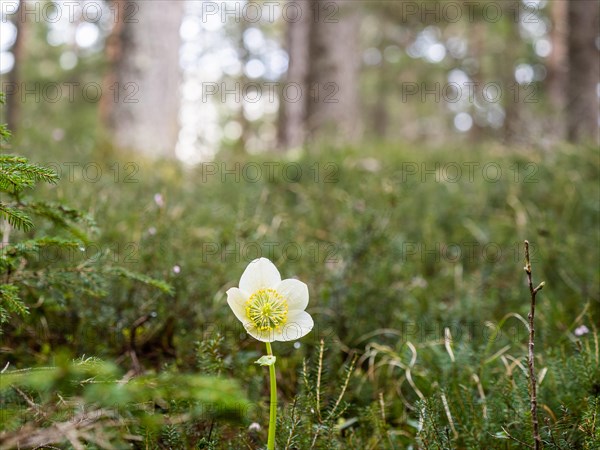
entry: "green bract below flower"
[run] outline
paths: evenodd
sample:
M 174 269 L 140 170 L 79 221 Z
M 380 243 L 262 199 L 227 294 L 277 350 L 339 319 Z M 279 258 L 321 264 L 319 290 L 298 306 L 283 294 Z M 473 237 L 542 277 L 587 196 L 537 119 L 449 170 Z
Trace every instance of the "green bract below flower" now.
M 279 272 L 273 263 L 265 258 L 259 258 L 250 263 L 242 275 L 239 284 L 239 288 L 232 288 L 227 291 L 227 302 L 248 333 L 258 340 L 265 342 L 297 340 L 309 333 L 314 325 L 313 319 L 305 310 L 309 301 L 309 295 L 307 285 L 299 280 L 293 279 L 282 280 Z

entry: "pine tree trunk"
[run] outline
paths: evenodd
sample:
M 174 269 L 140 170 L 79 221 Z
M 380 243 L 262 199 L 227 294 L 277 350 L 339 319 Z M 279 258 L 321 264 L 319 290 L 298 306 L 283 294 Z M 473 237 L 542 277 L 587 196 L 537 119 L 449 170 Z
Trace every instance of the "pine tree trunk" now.
M 361 136 L 359 100 L 359 78 L 360 58 L 358 36 L 360 22 L 359 3 L 350 1 L 308 0 L 295 1 L 302 13 L 302 18 L 297 21 L 287 21 L 288 29 L 288 50 L 290 57 L 287 80 L 281 98 L 282 106 L 279 127 L 279 144 L 285 148 L 295 147 L 304 144 L 308 140 L 322 140 L 338 143 L 351 142 Z M 302 97 L 294 102 L 296 91 L 293 82 L 301 89 Z
M 133 150 L 147 155 L 170 157 L 174 156 L 179 131 L 178 116 L 180 101 L 179 89 L 181 78 L 179 66 L 180 30 L 185 5 L 184 1 L 140 1 L 114 0 L 115 5 L 119 11 L 118 19 L 106 47 L 111 69 L 105 80 L 106 91 L 110 95 L 104 95 L 101 113 L 104 121 L 112 133 L 116 147 Z
M 515 79 L 514 68 L 515 64 L 523 57 L 523 41 L 520 35 L 519 26 L 512 18 L 507 20 L 507 26 L 505 38 L 505 47 L 503 52 L 502 59 L 498 59 L 499 66 L 498 69 L 507 93 L 516 90 L 519 92 L 516 96 L 506 95 L 504 105 L 505 109 L 504 132 L 504 141 L 509 144 L 515 144 L 527 138 L 527 128 L 524 122 L 523 105 L 524 101 L 520 92 L 521 88 Z M 505 10 L 504 16 L 510 18 L 510 11 L 518 11 L 520 6 L 520 0 L 511 0 L 501 3 Z
M 15 14 L 14 22 L 17 34 L 15 42 L 13 46 L 12 51 L 14 58 L 14 65 L 8 76 L 8 83 L 14 93 L 7 92 L 6 100 L 7 112 L 6 122 L 12 133 L 15 134 L 18 128 L 21 102 L 20 97 L 20 75 L 21 65 L 24 60 L 24 52 L 25 50 L 24 43 L 26 39 L 26 16 L 23 5 L 25 1 L 21 0 L 19 3 L 18 10 Z
M 556 112 L 563 113 L 567 102 L 566 89 L 567 85 L 568 53 L 567 43 L 568 29 L 567 17 L 568 7 L 568 2 L 564 1 L 554 1 L 549 5 L 551 9 L 550 14 L 551 15 L 552 27 L 550 34 L 552 49 L 548 57 L 547 68 L 548 72 L 547 81 L 547 87 L 550 102 Z
M 278 133 L 279 146 L 283 148 L 292 148 L 300 146 L 304 143 L 306 136 L 306 123 L 308 87 L 308 80 L 310 68 L 310 61 L 309 42 L 313 17 L 312 11 L 309 0 L 296 0 L 297 8 L 291 11 L 295 14 L 297 12 L 302 15 L 295 15 L 287 18 L 287 49 L 289 57 L 289 63 L 286 81 L 280 95 L 280 121 Z
M 360 137 L 359 82 L 360 55 L 359 51 L 358 34 L 360 19 L 357 2 L 316 0 L 313 7 L 313 19 L 310 45 L 311 67 L 309 78 L 309 93 L 307 112 L 307 130 L 312 138 L 330 140 L 337 142 L 348 142 Z
M 482 88 L 485 83 L 485 79 L 487 74 L 483 65 L 484 56 L 486 52 L 486 24 L 480 19 L 471 26 L 471 30 L 469 34 L 470 45 L 473 59 L 476 61 L 479 67 L 477 71 L 470 75 L 472 80 L 475 84 L 473 87 L 473 101 L 482 97 Z M 484 133 L 484 129 L 474 121 L 469 134 L 469 138 L 471 142 L 477 142 L 481 140 Z
M 599 104 L 597 92 L 597 87 L 600 76 L 600 60 L 596 42 L 600 25 L 600 9 L 596 0 L 570 0 L 568 9 L 569 33 L 568 43 L 569 61 L 568 84 L 568 137 L 570 141 L 576 142 L 588 139 L 594 139 L 598 143 L 598 126 Z
M 551 24 L 550 38 L 551 44 L 551 52 L 547 59 L 547 75 L 545 83 L 548 95 L 550 110 L 550 114 L 547 133 L 552 137 L 562 140 L 566 138 L 567 127 L 566 122 L 567 93 L 568 83 L 568 1 L 554 1 L 549 4 Z

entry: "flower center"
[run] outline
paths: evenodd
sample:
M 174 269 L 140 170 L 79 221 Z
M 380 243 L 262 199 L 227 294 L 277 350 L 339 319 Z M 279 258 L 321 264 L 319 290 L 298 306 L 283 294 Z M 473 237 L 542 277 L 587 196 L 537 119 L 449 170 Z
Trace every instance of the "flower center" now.
M 275 329 L 279 329 L 287 322 L 288 310 L 288 305 L 287 300 L 280 295 L 276 290 L 267 288 L 258 290 L 252 294 L 246 303 L 246 314 L 258 330 L 263 331 L 271 331 Z

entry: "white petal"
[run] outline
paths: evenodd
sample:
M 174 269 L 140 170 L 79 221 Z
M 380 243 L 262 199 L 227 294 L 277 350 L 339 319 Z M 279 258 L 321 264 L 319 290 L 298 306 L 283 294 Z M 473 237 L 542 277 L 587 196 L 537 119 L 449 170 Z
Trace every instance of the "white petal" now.
M 244 324 L 247 333 L 257 340 L 264 342 L 271 342 L 275 341 L 275 335 L 274 331 L 270 330 L 262 331 L 257 330 L 251 323 Z
M 274 289 L 288 301 L 288 305 L 289 311 L 298 310 L 305 310 L 309 301 L 309 294 L 307 285 L 299 280 L 293 279 L 287 279 L 280 282 Z
M 247 267 L 241 277 L 239 285 L 240 289 L 251 294 L 260 289 L 267 288 L 275 288 L 281 281 L 281 277 L 278 270 L 272 262 L 265 258 L 260 258 L 252 261 Z
M 245 304 L 249 297 L 247 293 L 237 288 L 230 288 L 227 292 L 227 301 L 230 307 L 238 319 L 243 323 L 249 322 L 247 316 L 246 318 Z
M 288 321 L 282 328 L 280 331 L 276 332 L 275 340 L 280 341 L 291 341 L 299 339 L 309 333 L 315 325 L 312 318 L 306 311 L 291 311 Z

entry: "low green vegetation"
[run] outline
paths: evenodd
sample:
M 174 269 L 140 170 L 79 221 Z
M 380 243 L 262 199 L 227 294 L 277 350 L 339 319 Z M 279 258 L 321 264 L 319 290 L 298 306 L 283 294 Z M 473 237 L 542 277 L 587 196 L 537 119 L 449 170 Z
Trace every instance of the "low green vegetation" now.
M 189 169 L 170 161 L 155 163 L 101 149 L 69 154 L 54 141 L 46 154 L 10 149 L 61 175 L 59 182 L 27 191 L 31 201 L 70 205 L 95 220 L 93 230 L 75 235 L 55 222 L 32 216 L 33 229 L 11 227 L 9 246 L 2 249 L 2 278 L 11 280 L 13 271 L 35 274 L 28 282 L 15 278 L 11 290 L 28 313 L 6 309 L 1 359 L 9 364 L 2 376 L 2 444 L 13 449 L 16 435 L 52 436 L 61 413 L 65 425 L 81 411 L 102 411 L 86 417 L 86 427 L 74 426 L 51 442 L 59 448 L 260 448 L 265 445 L 268 416 L 266 369 L 252 363 L 264 353 L 262 344 L 248 337 L 227 306 L 225 291 L 236 284 L 249 261 L 262 255 L 271 259 L 286 277 L 293 275 L 309 284 L 315 329 L 297 345 L 276 343 L 280 407 L 277 449 L 523 448 L 533 443 L 530 425 L 527 362 L 529 294 L 524 271 L 523 239 L 531 241 L 534 278 L 547 281 L 536 310 L 536 360 L 540 430 L 546 449 L 596 448 L 600 439 L 600 383 L 598 328 L 600 315 L 599 250 L 599 155 L 597 149 L 564 145 L 549 149 L 492 146 L 428 149 L 375 144 L 357 149 L 310 149 L 303 154 L 246 156 L 224 155 L 217 161 Z M 57 267 L 98 268 L 102 289 L 81 280 L 74 284 L 50 275 Z M 65 239 L 77 239 L 77 251 L 61 248 Z M 52 367 L 43 377 L 40 367 Z

